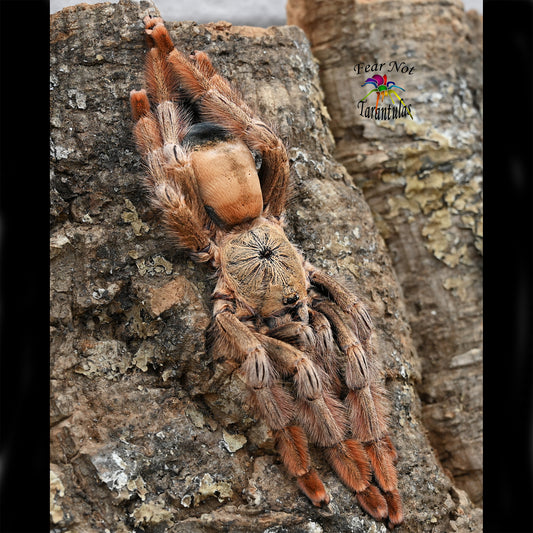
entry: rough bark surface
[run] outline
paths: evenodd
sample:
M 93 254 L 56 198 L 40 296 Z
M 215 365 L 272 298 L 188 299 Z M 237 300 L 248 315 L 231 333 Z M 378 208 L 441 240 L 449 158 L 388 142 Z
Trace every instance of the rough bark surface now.
M 482 17 L 474 11 L 465 13 L 461 1 L 394 0 L 390 1 L 337 0 L 331 3 L 312 0 L 288 0 L 288 22 L 303 27 L 310 40 L 313 53 L 320 63 L 320 77 L 336 143 L 335 158 L 344 164 L 356 185 L 361 187 L 387 245 L 405 297 L 408 320 L 412 328 L 412 336 L 422 363 L 422 381 L 418 387 L 423 403 L 423 420 L 443 465 L 476 504 L 482 505 L 482 138 Z M 385 74 L 405 91 L 396 90 L 407 105 L 412 105 L 414 119 L 376 120 L 366 117 L 358 102 L 373 86 L 360 86 L 375 73 Z M 376 98 L 375 94 L 368 99 L 369 107 L 375 107 Z
M 133 144 L 128 97 L 131 89 L 142 85 L 145 48 L 142 19 L 147 13 L 158 14 L 152 3 L 123 1 L 118 4 L 78 5 L 51 16 L 51 526 L 55 532 L 210 532 L 293 532 L 387 531 L 361 511 L 352 495 L 330 471 L 315 450 L 312 456 L 333 500 L 328 510 L 315 510 L 284 471 L 266 427 L 238 404 L 244 384 L 223 364 L 216 365 L 205 351 L 205 331 L 210 319 L 210 294 L 215 284 L 211 273 L 172 248 L 141 189 L 142 164 Z M 437 463 L 421 422 L 421 406 L 414 386 L 420 378 L 419 363 L 412 342 L 400 290 L 383 242 L 375 226 L 368 206 L 344 168 L 332 158 L 333 143 L 320 88 L 317 67 L 304 34 L 294 26 L 264 29 L 218 24 L 168 23 L 173 40 L 183 51 L 206 50 L 225 76 L 238 85 L 249 103 L 274 124 L 289 147 L 295 196 L 288 213 L 288 235 L 313 263 L 348 282 L 368 303 L 376 324 L 378 349 L 383 358 L 384 375 L 391 402 L 391 436 L 400 454 L 398 469 L 406 516 L 402 531 L 421 532 L 480 531 L 480 517 L 462 490 L 456 489 Z

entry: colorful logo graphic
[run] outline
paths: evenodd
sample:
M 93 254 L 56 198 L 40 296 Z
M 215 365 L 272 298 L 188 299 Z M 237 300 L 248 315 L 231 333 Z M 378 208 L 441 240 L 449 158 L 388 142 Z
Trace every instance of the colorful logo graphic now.
M 410 105 L 408 108 L 395 90 L 396 87 L 405 93 L 405 89 L 397 85 L 392 81 L 388 81 L 386 74 L 382 76 L 377 74 L 372 77 L 367 79 L 361 86 L 362 87 L 366 85 L 372 85 L 375 87 L 368 94 L 359 101 L 359 103 L 364 103 L 365 101 L 371 94 L 376 93 L 376 103 L 375 112 L 376 118 L 379 118 L 378 107 L 380 100 L 384 104 L 385 97 L 389 97 L 394 106 L 396 103 L 391 95 L 394 94 L 404 107 L 409 116 L 413 119 L 410 109 Z M 402 113 L 404 117 L 406 115 Z M 381 118 L 386 118 L 385 116 Z

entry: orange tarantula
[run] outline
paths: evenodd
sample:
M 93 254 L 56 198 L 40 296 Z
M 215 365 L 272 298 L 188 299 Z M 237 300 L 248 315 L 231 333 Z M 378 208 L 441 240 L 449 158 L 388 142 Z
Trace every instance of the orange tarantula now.
M 261 119 L 257 118 L 230 83 L 217 72 L 205 52 L 193 52 L 188 58 L 175 48 L 161 18 L 144 18 L 151 49 L 147 55 L 146 90 L 130 92 L 136 143 L 148 166 L 146 185 L 168 231 L 196 261 L 210 263 L 219 275 L 213 294 L 213 319 L 206 338 L 211 352 L 235 361 L 248 388 L 248 402 L 256 416 L 264 420 L 273 434 L 282 462 L 315 507 L 329 504 L 329 495 L 311 463 L 308 441 L 317 446 L 345 485 L 354 491 L 361 507 L 377 520 L 387 519 L 392 528 L 403 521 L 401 498 L 397 489 L 396 452 L 387 434 L 384 391 L 377 379 L 371 320 L 362 302 L 335 280 L 306 261 L 284 235 L 283 216 L 289 177 L 288 157 L 283 143 Z M 258 171 L 253 153 L 262 158 Z

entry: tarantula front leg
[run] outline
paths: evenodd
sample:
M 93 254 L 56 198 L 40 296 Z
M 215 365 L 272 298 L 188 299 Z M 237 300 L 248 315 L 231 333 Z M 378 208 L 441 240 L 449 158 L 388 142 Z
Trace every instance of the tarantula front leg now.
M 265 214 L 280 217 L 285 207 L 289 174 L 289 165 L 286 150 L 282 142 L 268 126 L 256 116 L 226 79 L 219 75 L 206 54 L 202 52 L 195 52 L 189 58 L 174 48 L 166 27 L 160 21 L 154 24 L 153 20 L 147 20 L 147 33 L 167 62 L 180 84 L 180 88 L 184 90 L 193 103 L 197 105 L 202 119 L 219 124 L 246 143 L 250 150 L 260 152 L 262 159 L 262 165 L 258 172 L 261 185 Z
M 353 432 L 356 439 L 362 443 L 373 467 L 375 477 L 384 494 L 387 504 L 389 521 L 392 527 L 402 523 L 403 515 L 401 499 L 397 486 L 397 473 L 394 465 L 397 459 L 397 453 L 387 434 L 387 428 L 384 404 L 385 395 L 383 389 L 375 380 L 375 371 L 363 345 L 351 328 L 346 325 L 347 314 L 337 307 L 333 302 L 323 301 L 316 303 L 315 308 L 326 316 L 331 323 L 339 346 L 346 357 L 345 380 L 349 390 L 345 403 L 349 409 Z

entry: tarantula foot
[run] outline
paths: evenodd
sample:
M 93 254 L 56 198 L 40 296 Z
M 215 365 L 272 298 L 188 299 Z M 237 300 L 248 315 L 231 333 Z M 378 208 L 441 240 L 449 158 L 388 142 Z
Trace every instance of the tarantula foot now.
M 311 469 L 309 472 L 297 478 L 297 483 L 300 488 L 316 507 L 323 507 L 328 505 L 330 501 L 330 497 L 327 493 L 323 484 L 315 470 Z
M 403 512 L 400 494 L 397 489 L 389 492 L 385 492 L 385 497 L 388 507 L 388 513 L 389 521 L 388 525 L 391 530 L 403 522 Z
M 167 29 L 162 22 L 157 22 L 153 25 L 152 22 L 157 19 L 151 19 L 150 25 L 145 28 L 145 32 L 149 38 L 153 43 L 165 56 L 169 54 L 174 49 L 174 45 L 171 39 Z
M 363 491 L 357 492 L 356 495 L 360 505 L 365 511 L 377 520 L 382 520 L 388 516 L 388 507 L 385 499 L 376 486 L 370 485 Z
M 143 22 L 145 25 L 145 30 L 149 30 L 159 23 L 164 23 L 163 19 L 160 17 L 153 17 L 150 15 L 146 15 L 143 20 Z

